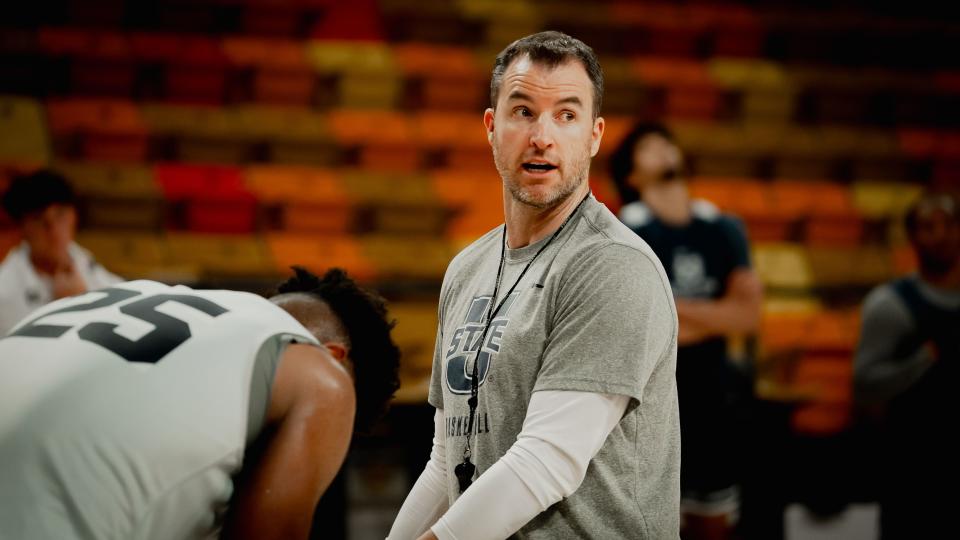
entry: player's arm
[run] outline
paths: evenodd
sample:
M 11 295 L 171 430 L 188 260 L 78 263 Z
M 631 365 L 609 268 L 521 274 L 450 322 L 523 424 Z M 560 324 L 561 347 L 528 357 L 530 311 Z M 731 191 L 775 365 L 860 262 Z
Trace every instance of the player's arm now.
M 355 393 L 352 380 L 346 369 L 319 347 L 307 345 L 289 345 L 278 366 L 271 392 L 265 428 L 268 439 L 261 457 L 251 465 L 254 469 L 245 473 L 246 480 L 237 496 L 224 532 L 226 538 L 276 539 L 305 538 L 309 535 L 313 513 L 321 495 L 332 481 L 343 462 L 352 436 L 355 410 Z
M 693 343 L 712 336 L 736 333 L 747 333 L 755 331 L 759 325 L 763 290 L 762 284 L 756 272 L 748 267 L 739 267 L 732 272 L 727 281 L 726 293 L 720 298 L 711 300 L 691 299 L 676 299 L 676 303 L 680 330 L 678 341 L 682 344 Z

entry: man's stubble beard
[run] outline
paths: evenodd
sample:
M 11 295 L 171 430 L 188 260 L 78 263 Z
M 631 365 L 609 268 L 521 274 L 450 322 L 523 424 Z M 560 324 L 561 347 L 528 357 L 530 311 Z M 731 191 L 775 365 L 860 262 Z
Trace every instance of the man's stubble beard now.
M 515 181 L 514 175 L 519 173 L 508 164 L 502 162 L 496 143 L 492 146 L 495 165 L 501 178 L 514 200 L 525 205 L 542 210 L 554 207 L 569 198 L 587 178 L 591 160 L 589 142 L 572 170 L 573 174 L 568 177 L 562 175 L 560 183 L 553 192 L 547 192 L 546 197 L 536 198 L 528 188 Z

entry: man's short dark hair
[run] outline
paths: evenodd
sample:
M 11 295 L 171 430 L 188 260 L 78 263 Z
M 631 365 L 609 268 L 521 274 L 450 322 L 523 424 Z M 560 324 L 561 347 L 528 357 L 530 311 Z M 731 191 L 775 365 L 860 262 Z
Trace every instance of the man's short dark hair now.
M 553 68 L 572 59 L 578 60 L 582 63 L 593 86 L 593 117 L 597 118 L 600 114 L 604 85 L 603 73 L 596 55 L 592 49 L 581 41 L 558 31 L 544 31 L 516 40 L 499 53 L 495 61 L 491 81 L 491 108 L 496 108 L 499 93 L 504 72 L 514 60 L 525 55 L 533 62 Z
M 609 172 L 620 196 L 621 203 L 625 204 L 639 200 L 641 194 L 629 183 L 629 178 L 633 171 L 634 165 L 634 154 L 638 143 L 645 137 L 651 135 L 659 135 L 671 142 L 675 141 L 673 134 L 665 125 L 655 122 L 640 122 L 623 138 L 609 158 Z
M 400 351 L 390 334 L 396 322 L 388 319 L 384 298 L 373 292 L 359 287 L 342 269 L 333 268 L 320 277 L 301 267 L 293 267 L 295 275 L 278 286 L 276 294 L 293 293 L 306 293 L 315 296 L 326 303 L 343 324 L 349 336 L 350 342 L 348 356 L 353 362 L 357 409 L 355 419 L 355 429 L 360 432 L 366 432 L 384 415 L 390 400 L 399 387 L 398 375 Z
M 37 212 L 41 212 L 52 205 L 57 204 L 76 205 L 75 193 L 64 176 L 50 169 L 42 169 L 32 173 L 16 176 L 12 181 L 8 189 L 3 193 L 1 202 L 3 208 L 14 221 L 19 223 L 27 216 Z

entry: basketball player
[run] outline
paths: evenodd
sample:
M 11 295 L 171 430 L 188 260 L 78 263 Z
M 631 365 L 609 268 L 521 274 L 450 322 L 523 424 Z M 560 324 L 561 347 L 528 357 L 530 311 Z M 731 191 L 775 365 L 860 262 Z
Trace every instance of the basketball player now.
M 676 539 L 679 526 L 679 424 L 675 378 L 677 320 L 669 283 L 653 251 L 591 195 L 588 182 L 590 160 L 598 152 L 605 124 L 599 113 L 604 82 L 596 54 L 580 41 L 559 32 L 541 32 L 516 41 L 497 56 L 491 82 L 491 104 L 483 118 L 503 187 L 504 223 L 466 248 L 451 262 L 443 282 L 429 403 L 436 408 L 434 445 L 430 460 L 405 502 L 389 534 L 392 540 L 428 539 L 579 538 Z
M 343 462 L 354 428 L 363 430 L 376 420 L 397 387 L 398 350 L 391 339 L 383 299 L 357 287 L 340 269 L 330 270 L 322 279 L 300 268 L 269 301 L 249 293 L 219 290 L 205 291 L 136 280 L 48 304 L 20 323 L 0 343 L 0 538 L 106 538 L 179 539 L 215 537 L 223 527 L 225 536 L 243 538 L 306 538 L 315 505 Z

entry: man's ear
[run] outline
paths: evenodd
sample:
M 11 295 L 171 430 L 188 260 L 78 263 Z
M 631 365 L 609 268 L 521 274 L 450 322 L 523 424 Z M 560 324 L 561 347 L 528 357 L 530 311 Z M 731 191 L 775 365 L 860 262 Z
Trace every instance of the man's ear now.
M 326 342 L 322 344 L 335 359 L 342 363 L 345 362 L 348 352 L 346 347 L 342 344 L 338 342 Z
M 487 108 L 484 113 L 483 118 L 484 125 L 486 129 L 487 136 L 488 142 L 492 144 L 493 139 L 495 111 L 491 108 Z

